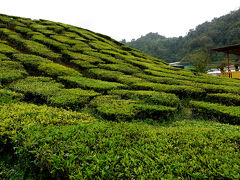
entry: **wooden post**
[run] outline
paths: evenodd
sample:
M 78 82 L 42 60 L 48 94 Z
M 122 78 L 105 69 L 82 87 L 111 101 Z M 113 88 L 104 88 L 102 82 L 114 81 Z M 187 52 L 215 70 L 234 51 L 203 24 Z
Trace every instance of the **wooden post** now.
M 229 61 L 229 51 L 227 51 L 227 62 L 228 68 L 228 72 L 230 72 Z

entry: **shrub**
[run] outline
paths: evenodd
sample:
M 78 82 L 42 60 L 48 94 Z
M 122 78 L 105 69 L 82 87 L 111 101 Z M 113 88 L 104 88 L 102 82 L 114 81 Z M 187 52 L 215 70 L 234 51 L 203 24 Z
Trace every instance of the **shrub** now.
M 131 74 L 139 72 L 140 69 L 129 64 L 123 63 L 119 64 L 100 64 L 99 67 L 102 68 L 106 68 L 104 69 L 119 71 L 127 74 Z
M 140 90 L 136 91 L 130 90 L 110 90 L 112 91 L 108 91 L 108 93 L 114 95 L 118 95 L 125 99 L 128 98 L 135 100 L 142 100 L 146 103 L 155 104 L 159 104 L 167 106 L 173 106 L 177 107 L 180 105 L 180 101 L 178 97 L 174 94 L 167 93 L 154 91 L 146 91 Z
M 81 69 L 88 69 L 98 67 L 92 64 L 87 61 L 81 60 L 71 60 L 70 62 L 76 66 Z
M 5 55 L 6 54 L 1 54 L 0 52 L 0 61 L 9 61 L 12 60 Z
M 53 39 L 58 41 L 62 43 L 66 43 L 70 45 L 79 45 L 79 46 L 81 45 L 83 47 L 89 47 L 87 44 L 79 40 L 75 39 L 73 39 L 69 37 L 62 35 L 52 35 L 49 37 L 53 38 Z
M 101 91 L 113 89 L 117 89 L 125 87 L 125 85 L 119 83 L 103 81 L 99 80 L 82 77 L 74 76 L 62 76 L 58 78 L 58 79 L 66 84 L 71 87 L 79 87 L 85 89 L 93 89 L 97 91 Z
M 78 88 L 74 88 L 76 89 L 62 89 L 54 94 L 54 95 L 48 98 L 48 102 L 52 105 L 55 105 L 61 107 L 74 109 L 78 109 L 88 103 L 92 97 L 94 97 L 100 95 L 100 94 L 92 90 L 85 90 Z
M 44 44 L 49 47 L 56 50 L 62 50 L 67 49 L 71 46 L 66 45 L 68 44 L 61 43 L 52 39 L 45 37 L 47 36 L 41 35 L 34 35 L 30 38 L 33 40 L 41 43 Z
M 9 86 L 9 88 L 15 91 L 20 92 L 25 94 L 27 99 L 35 101 L 34 100 L 38 101 L 45 100 L 46 100 L 47 97 L 53 95 L 64 87 L 62 84 L 56 82 L 56 81 L 49 77 L 34 77 L 28 76 L 30 77 L 25 78 L 12 83 Z
M 75 112 L 69 111 L 62 109 L 57 108 L 49 107 L 45 105 L 39 106 L 33 104 L 21 103 L 11 103 L 7 104 L 0 104 L 0 117 L 1 121 L 0 122 L 0 141 L 3 142 L 7 139 L 11 139 L 15 135 L 21 132 L 25 128 L 35 125 L 42 126 L 54 125 L 57 127 L 58 125 L 75 124 L 86 122 L 94 121 L 95 119 L 89 115 L 84 113 Z
M 113 71 L 97 68 L 92 68 L 94 69 L 89 69 L 89 73 L 95 78 L 108 81 L 117 81 L 118 77 L 124 75 L 122 72 L 117 71 Z
M 35 24 L 31 24 L 30 27 L 32 30 L 39 32 L 46 35 L 52 35 L 56 34 L 54 31 L 50 30 L 48 30 L 46 26 L 40 24 L 34 23 Z
M 176 94 L 181 97 L 200 97 L 205 95 L 205 91 L 203 89 L 189 86 L 179 85 L 173 85 L 161 84 L 146 82 L 140 82 L 132 85 L 133 88 L 136 89 L 149 90 L 153 90 L 167 92 Z
M 80 53 L 77 53 L 73 52 L 65 50 L 61 52 L 66 56 L 66 57 L 70 59 L 82 60 L 89 61 L 87 62 L 98 64 L 98 63 L 102 63 L 104 62 L 100 59 L 92 56 L 85 55 Z
M 225 123 L 236 124 L 240 125 L 240 107 L 238 106 L 228 106 L 206 102 L 198 101 L 190 101 L 191 106 L 192 104 L 193 109 L 193 113 L 197 115 L 198 116 L 200 115 L 210 119 L 214 118 L 221 122 Z
M 101 49 L 106 49 L 111 50 L 109 49 L 114 49 L 110 44 L 99 41 L 95 41 L 88 44 L 93 47 L 94 49 L 103 50 Z
M 240 106 L 240 96 L 235 94 L 229 93 L 208 93 L 206 98 L 207 98 L 208 101 L 215 102 L 227 105 Z
M 5 60 L 7 61 L 0 61 L 0 83 L 6 83 L 22 78 L 28 74 L 22 65 L 18 62 L 9 61 Z
M 19 101 L 23 99 L 24 97 L 24 95 L 20 93 L 17 93 L 7 89 L 0 89 L 0 104 L 5 103 L 9 103 L 13 101 Z
M 19 52 L 18 51 L 10 46 L 6 45 L 7 44 L 0 43 L 0 53 L 7 54 L 11 54 Z
M 19 26 L 15 26 L 14 28 L 16 32 L 18 32 L 24 35 L 28 35 L 28 33 L 34 32 L 30 29 L 25 27 Z

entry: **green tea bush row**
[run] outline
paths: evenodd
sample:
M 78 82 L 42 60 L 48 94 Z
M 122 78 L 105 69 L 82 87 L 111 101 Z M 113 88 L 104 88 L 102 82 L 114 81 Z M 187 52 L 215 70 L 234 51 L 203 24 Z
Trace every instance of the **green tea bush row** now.
M 41 35 L 34 35 L 30 38 L 33 40 L 41 43 L 53 49 L 58 50 L 64 50 L 69 48 L 71 46 L 66 45 L 68 44 L 58 42 L 58 41 L 45 37 L 47 36 Z
M 1 104 L 0 107 L 0 141 L 3 142 L 11 138 L 15 135 L 21 132 L 22 129 L 27 128 L 34 125 L 43 126 L 54 125 L 57 127 L 58 125 L 75 124 L 86 122 L 90 122 L 96 120 L 92 116 L 88 115 L 88 114 L 70 111 L 65 110 L 60 108 L 49 107 L 45 105 L 39 106 L 33 104 L 23 103 L 10 103 L 6 104 Z
M 96 107 L 97 112 L 105 119 L 123 121 L 128 120 L 132 120 L 138 118 L 144 119 L 146 118 L 150 118 L 166 120 L 170 117 L 174 115 L 176 108 L 173 108 L 165 106 L 148 104 L 144 104 L 137 102 L 139 101 L 127 100 L 117 99 L 115 95 L 111 96 L 107 95 L 108 96 L 99 96 L 93 99 L 90 103 L 91 105 Z
M 119 71 L 127 74 L 131 74 L 136 73 L 140 71 L 140 69 L 132 65 L 124 63 L 119 64 L 121 63 L 117 64 L 100 64 L 99 66 L 100 68 L 104 68 L 110 70 Z
M 229 93 L 208 93 L 206 97 L 208 101 L 215 102 L 227 105 L 240 106 L 240 96 L 235 94 Z
M 41 75 L 45 75 L 54 77 L 66 75 L 70 76 L 71 75 L 76 75 L 81 76 L 81 74 L 75 70 L 71 68 L 63 66 L 63 65 L 55 63 L 45 58 L 43 58 L 39 56 L 27 54 L 14 54 L 13 57 L 18 61 L 19 61 L 27 67 L 31 71 L 35 71 L 31 73 Z
M 89 74 L 95 78 L 108 81 L 114 81 L 125 84 L 129 85 L 132 84 L 139 82 L 143 82 L 145 81 L 140 78 L 129 75 L 126 75 L 121 72 L 117 71 L 113 71 L 97 68 L 92 68 L 94 69 L 89 69 Z
M 167 93 L 154 91 L 149 91 L 139 90 L 135 91 L 131 90 L 112 90 L 107 92 L 109 93 L 107 94 L 113 95 L 117 95 L 121 96 L 121 98 L 125 99 L 142 100 L 146 103 L 169 106 L 177 107 L 180 105 L 180 101 L 178 97 L 174 94 Z
M 18 51 L 10 46 L 6 45 L 7 44 L 0 43 L 0 53 L 7 54 L 19 53 L 18 52 Z
M 197 116 L 200 115 L 204 117 L 206 117 L 210 119 L 216 119 L 221 122 L 225 123 L 236 124 L 240 125 L 240 107 L 238 106 L 227 106 L 219 104 L 212 103 L 199 101 L 190 101 L 190 103 L 193 108 L 193 113 L 197 115 Z
M 119 83 L 113 82 L 111 82 L 99 80 L 83 77 L 73 76 L 61 76 L 57 78 L 65 84 L 70 87 L 77 88 L 77 87 L 85 89 L 92 89 L 98 91 L 104 91 L 112 89 L 117 89 L 127 87 L 124 85 Z
M 15 31 L 20 33 L 24 35 L 28 35 L 28 33 L 34 32 L 32 30 L 26 27 L 19 26 L 15 26 L 14 29 Z
M 23 99 L 24 98 L 24 94 L 18 93 L 15 92 L 8 89 L 0 89 L 0 104 L 7 103 L 9 103 L 13 101 L 19 101 Z
M 85 90 L 78 88 L 74 88 L 76 89 L 62 89 L 59 91 L 58 91 L 51 96 L 49 96 L 47 101 L 52 105 L 65 108 L 75 109 L 75 110 L 80 108 L 89 103 L 90 99 L 94 97 L 100 95 L 100 93 L 98 93 L 92 90 Z
M 15 91 L 25 94 L 29 100 L 33 100 L 34 102 L 34 97 L 37 101 L 41 101 L 41 99 L 45 99 L 49 96 L 53 95 L 54 94 L 58 91 L 64 88 L 64 85 L 60 83 L 57 83 L 56 81 L 49 77 L 33 77 L 29 76 L 29 77 L 14 82 L 9 85 L 9 88 Z
M 0 61 L 10 61 L 11 59 L 4 54 L 1 54 L 0 52 Z
M 83 46 L 89 47 L 87 45 L 87 44 L 79 40 L 70 38 L 70 37 L 62 35 L 51 35 L 50 37 L 55 40 L 60 41 L 58 42 L 65 43 L 70 45 L 81 44 Z
M 83 29 L 72 27 L 68 29 L 70 32 L 75 32 L 76 33 L 85 39 L 93 41 L 97 41 L 97 40 L 93 35 L 93 34 L 88 31 L 87 31 Z
M 15 34 L 9 34 L 7 37 L 8 39 L 11 43 L 16 45 L 23 50 L 33 54 L 42 56 L 43 57 L 49 58 L 55 60 L 59 60 L 61 58 L 61 54 L 58 54 L 49 49 L 44 45 L 34 41 L 28 40 L 26 40 L 20 37 L 19 35 Z M 0 29 L 0 33 L 1 35 L 1 31 Z
M 180 97 L 198 97 L 205 96 L 205 92 L 203 89 L 195 87 L 180 85 L 174 85 L 160 84 L 148 82 L 139 82 L 132 85 L 132 88 L 136 89 L 147 90 L 152 90 L 165 92 L 177 94 Z
M 47 27 L 43 25 L 35 23 L 33 24 L 31 24 L 30 27 L 32 30 L 39 32 L 45 35 L 52 35 L 56 34 L 54 31 L 47 29 Z
M 9 61 L 5 60 L 7 61 L 0 61 L 0 83 L 8 83 L 15 80 L 22 78 L 28 75 L 28 74 L 22 65 L 18 62 Z
M 62 53 L 69 59 L 83 60 L 87 61 L 91 63 L 97 63 L 95 64 L 102 63 L 104 62 L 99 58 L 93 57 L 94 56 L 89 56 L 84 54 L 73 52 L 66 50 L 62 51 Z
M 83 41 L 84 40 L 86 40 L 80 36 L 76 33 L 68 31 L 65 31 L 60 34 L 71 38 L 72 38 Z
M 98 67 L 94 65 L 87 61 L 81 60 L 71 60 L 70 63 L 71 63 L 77 67 L 82 70 L 85 69 L 95 68 Z
M 89 45 L 94 49 L 102 50 L 105 49 L 110 50 L 115 48 L 113 47 L 109 44 L 99 41 L 93 41 L 95 42 L 90 42 Z

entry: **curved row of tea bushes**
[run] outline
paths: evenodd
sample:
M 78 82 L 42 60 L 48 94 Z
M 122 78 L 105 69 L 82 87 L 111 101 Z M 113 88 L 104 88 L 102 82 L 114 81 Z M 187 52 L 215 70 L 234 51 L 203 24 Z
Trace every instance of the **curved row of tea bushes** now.
M 60 64 L 55 63 L 50 60 L 39 56 L 27 54 L 14 54 L 13 57 L 15 60 L 19 61 L 30 71 L 35 74 L 41 75 L 52 76 L 50 77 L 65 76 L 81 76 L 81 73 L 71 68 L 64 66 Z
M 182 85 L 174 85 L 162 84 L 147 82 L 138 82 L 130 86 L 134 89 L 139 90 L 151 90 L 165 92 L 169 93 L 173 93 L 177 95 L 182 98 L 183 97 L 198 97 L 205 96 L 205 94 L 206 94 L 204 90 L 200 88 L 188 86 Z
M 73 76 L 61 76 L 57 78 L 59 79 L 58 80 L 62 82 L 68 86 L 69 87 L 76 88 L 91 89 L 98 91 L 104 91 L 112 89 L 117 89 L 124 88 L 127 86 L 119 83 L 104 81 L 100 80 L 83 77 Z
M 193 122 L 183 121 L 171 126 L 156 127 L 144 124 L 124 122 L 117 123 L 113 122 L 96 122 L 88 124 L 71 125 L 63 126 L 49 126 L 45 127 L 37 126 L 31 126 L 28 128 L 23 128 L 22 132 L 14 137 L 14 147 L 21 162 L 31 163 L 30 157 L 34 157 L 33 165 L 45 172 L 45 179 L 49 178 L 58 179 L 136 179 L 140 178 L 145 179 L 216 179 L 220 178 L 227 179 L 239 179 L 240 154 L 239 147 L 239 127 L 235 127 L 227 125 L 222 125 L 217 123 L 192 125 Z
M 150 118 L 155 119 L 159 121 L 165 121 L 172 117 L 176 113 L 177 109 L 176 108 L 159 105 L 148 104 L 141 102 L 132 100 L 128 100 L 120 99 L 120 97 L 115 95 L 108 95 L 104 96 L 99 96 L 93 99 L 90 103 L 90 105 L 96 108 L 97 112 L 98 113 L 105 119 L 122 121 L 125 120 L 132 120 L 140 118 L 141 119 Z
M 107 92 L 109 93 L 107 94 L 114 95 L 118 95 L 122 97 L 120 98 L 126 99 L 130 99 L 128 98 L 135 100 L 143 100 L 143 102 L 152 104 L 170 106 L 176 107 L 180 106 L 180 101 L 178 97 L 174 94 L 167 93 L 154 91 L 148 91 L 140 90 L 136 91 L 130 90 L 112 90 Z
M 210 93 L 208 94 L 207 94 L 206 98 L 208 101 L 215 102 L 227 105 L 231 105 L 240 106 L 240 96 L 236 94 L 228 93 Z
M 220 122 L 234 124 L 240 124 L 240 107 L 238 106 L 227 106 L 219 104 L 212 103 L 200 101 L 190 101 L 190 105 L 191 105 L 193 109 L 193 113 L 198 116 L 199 115 L 200 115 L 207 118 L 212 119 L 214 118 Z
M 9 61 L 5 60 L 7 61 L 0 61 L 0 83 L 5 84 L 24 77 L 28 75 L 28 74 L 23 66 L 18 62 Z

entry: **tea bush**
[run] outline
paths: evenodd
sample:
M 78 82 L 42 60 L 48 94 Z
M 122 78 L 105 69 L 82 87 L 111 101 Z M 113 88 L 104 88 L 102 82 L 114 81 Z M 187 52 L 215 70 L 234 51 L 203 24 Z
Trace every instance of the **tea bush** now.
M 191 106 L 192 104 L 194 114 L 209 118 L 214 118 L 221 122 L 225 123 L 236 124 L 240 125 L 240 107 L 238 106 L 227 106 L 219 104 L 212 103 L 199 101 L 190 101 Z
M 7 54 L 11 54 L 19 52 L 18 51 L 10 46 L 6 45 L 7 44 L 0 43 L 0 53 Z
M 14 82 L 9 85 L 9 88 L 15 91 L 23 93 L 31 100 L 34 100 L 35 97 L 38 102 L 38 97 L 40 103 L 41 99 L 45 99 L 49 96 L 54 95 L 55 93 L 65 87 L 61 83 L 57 83 L 56 81 L 49 77 L 33 77 L 29 76 L 29 77 Z
M 59 108 L 49 107 L 45 105 L 39 106 L 33 104 L 21 103 L 10 103 L 8 104 L 0 104 L 0 141 L 3 142 L 11 138 L 15 135 L 19 133 L 24 129 L 34 125 L 43 126 L 54 125 L 57 127 L 58 125 L 75 124 L 86 122 L 90 122 L 96 119 L 88 114 L 70 111 L 65 110 Z
M 231 105 L 240 106 L 240 96 L 235 94 L 229 93 L 209 93 L 206 98 L 208 98 L 206 99 L 212 102 L 215 102 L 227 105 Z
M 124 85 L 119 83 L 103 81 L 102 80 L 98 80 L 84 77 L 72 76 L 60 76 L 58 79 L 62 82 L 66 84 L 67 86 L 75 88 L 78 87 L 85 89 L 92 89 L 98 91 L 103 91 L 113 89 L 117 89 L 127 87 Z
M 4 60 L 10 61 L 11 59 L 4 54 L 1 54 L 0 52 L 0 61 L 6 61 Z
M 58 50 L 62 50 L 70 48 L 71 47 L 66 44 L 62 43 L 61 43 L 57 41 L 46 37 L 47 36 L 41 35 L 34 35 L 30 38 L 33 40 L 43 44 L 53 49 Z
M 22 100 L 24 97 L 24 95 L 20 93 L 17 93 L 13 91 L 6 89 L 0 89 L 0 104 L 5 103 L 9 103 L 13 101 L 17 101 L 15 102 Z
M 98 67 L 94 65 L 87 61 L 81 60 L 72 60 L 69 62 L 73 64 L 80 69 L 86 69 L 94 68 Z
M 127 74 L 131 74 L 139 72 L 139 69 L 136 67 L 129 64 L 123 63 L 121 64 L 100 64 L 99 67 L 102 68 L 106 68 L 104 69 L 119 71 Z
M 181 97 L 198 97 L 205 96 L 205 92 L 203 89 L 189 86 L 179 85 L 174 85 L 160 84 L 148 82 L 140 82 L 132 85 L 132 88 L 136 89 L 147 90 L 151 90 L 167 92 L 176 94 Z
M 92 98 L 96 96 L 100 95 L 100 94 L 92 90 L 85 90 L 78 88 L 74 88 L 76 89 L 62 89 L 59 91 L 58 91 L 50 97 L 48 98 L 48 102 L 52 105 L 54 105 L 60 107 L 68 108 L 73 109 L 78 109 L 86 105 L 90 100 Z
M 162 92 L 150 91 L 137 90 L 139 91 L 127 90 L 112 90 L 107 92 L 109 93 L 107 94 L 114 95 L 118 95 L 125 99 L 130 99 L 128 98 L 135 100 L 142 100 L 146 103 L 157 104 L 159 104 L 167 106 L 173 106 L 177 107 L 180 105 L 180 101 L 178 97 L 174 94 L 166 93 Z
M 22 65 L 18 62 L 9 61 L 5 60 L 7 61 L 0 61 L 0 83 L 8 83 L 15 80 L 25 77 L 28 74 Z

